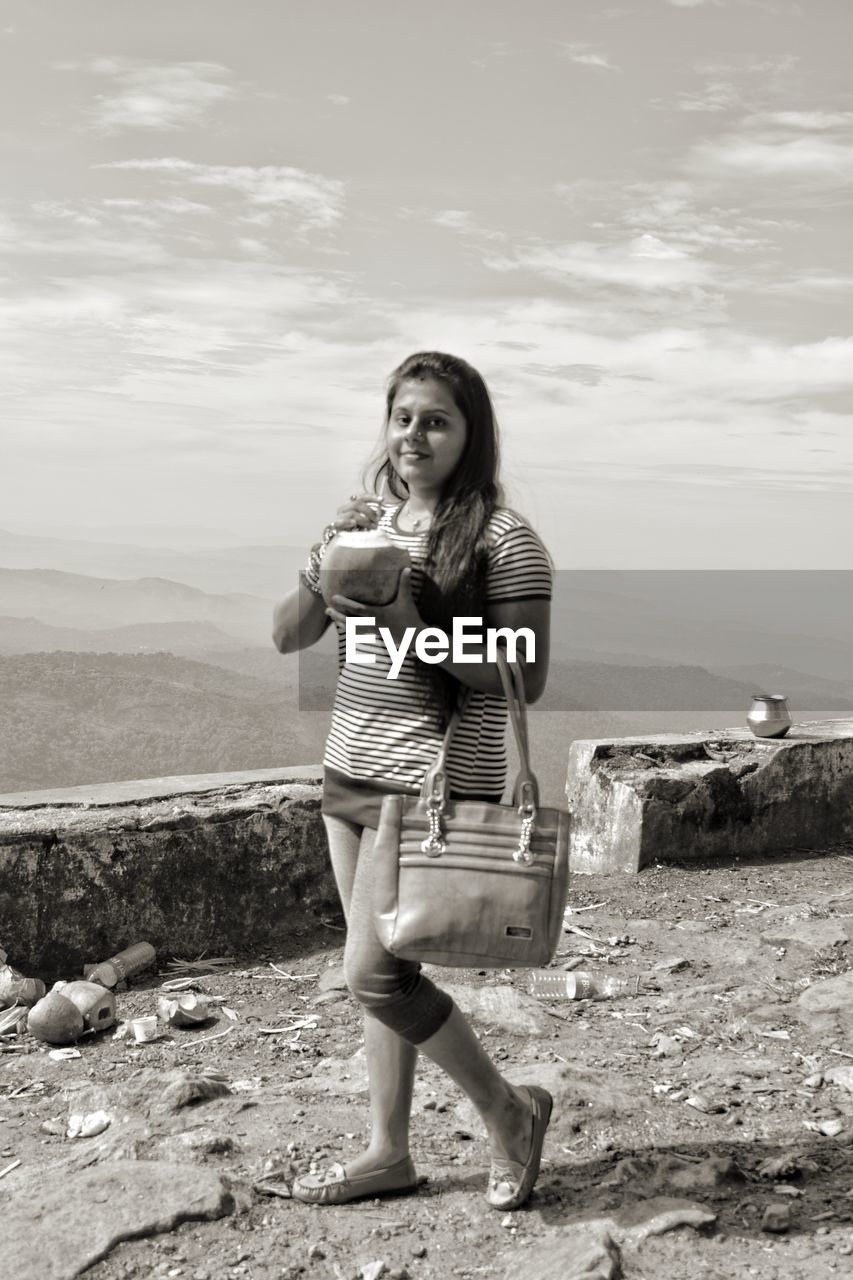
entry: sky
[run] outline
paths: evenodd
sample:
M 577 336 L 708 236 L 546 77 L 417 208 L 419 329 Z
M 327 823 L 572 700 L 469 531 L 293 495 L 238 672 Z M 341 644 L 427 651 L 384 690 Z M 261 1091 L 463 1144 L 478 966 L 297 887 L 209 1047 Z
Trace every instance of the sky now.
M 507 500 L 535 524 L 560 568 L 851 568 L 853 475 L 850 199 L 853 192 L 853 9 L 846 0 L 636 0 L 614 7 L 588 0 L 173 0 L 0 0 L 0 527 L 118 537 L 135 528 L 222 531 L 230 540 L 311 543 L 352 491 L 380 432 L 388 373 L 412 350 L 446 349 L 471 361 L 487 379 L 501 422 Z

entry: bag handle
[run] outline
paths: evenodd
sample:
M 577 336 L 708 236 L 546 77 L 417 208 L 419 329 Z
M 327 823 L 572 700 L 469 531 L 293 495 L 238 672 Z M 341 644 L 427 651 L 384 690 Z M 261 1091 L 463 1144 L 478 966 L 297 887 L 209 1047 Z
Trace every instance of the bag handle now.
M 498 647 L 496 655 L 497 664 L 508 707 L 509 715 L 519 757 L 520 767 L 513 787 L 513 802 L 528 815 L 535 812 L 539 802 L 538 780 L 532 770 L 530 762 L 525 690 L 523 673 L 518 663 L 509 663 L 502 648 Z M 470 690 L 463 688 L 460 693 L 436 758 L 425 775 L 421 791 L 422 798 L 429 799 L 443 807 L 448 797 L 446 762 L 451 742 L 461 719 Z

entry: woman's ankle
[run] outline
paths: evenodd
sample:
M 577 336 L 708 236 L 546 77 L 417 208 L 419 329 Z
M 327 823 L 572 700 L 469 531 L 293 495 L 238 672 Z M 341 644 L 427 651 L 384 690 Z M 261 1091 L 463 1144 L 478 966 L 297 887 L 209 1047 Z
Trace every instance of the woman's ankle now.
M 403 1161 L 410 1156 L 408 1143 L 397 1145 L 385 1141 L 380 1143 L 372 1143 L 360 1153 L 345 1162 L 346 1168 L 351 1172 L 364 1172 L 391 1167 Z
M 484 1119 L 493 1155 L 506 1155 L 516 1159 L 515 1150 L 528 1141 L 532 1122 L 530 1108 L 524 1094 L 510 1084 L 507 1094 Z

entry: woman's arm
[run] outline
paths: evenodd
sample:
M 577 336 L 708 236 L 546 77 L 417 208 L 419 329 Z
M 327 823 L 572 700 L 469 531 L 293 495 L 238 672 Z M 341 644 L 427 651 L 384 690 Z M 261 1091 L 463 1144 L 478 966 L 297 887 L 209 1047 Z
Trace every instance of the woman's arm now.
M 310 589 L 301 579 L 299 585 L 275 607 L 272 638 L 279 653 L 290 653 L 309 647 L 319 640 L 330 624 L 330 619 L 326 612 L 325 600 Z
M 550 631 L 550 601 L 544 600 L 495 602 L 485 607 L 484 628 L 507 628 L 514 632 L 526 627 L 534 636 L 534 660 L 530 660 L 527 643 L 523 635 L 518 638 L 516 654 L 524 673 L 526 699 L 528 703 L 536 702 L 544 691 L 548 674 Z M 465 663 L 454 662 L 450 656 L 437 665 L 464 684 L 489 693 L 501 694 L 503 690 L 497 664 L 485 662 L 486 646 L 465 641 L 465 652 L 479 660 Z

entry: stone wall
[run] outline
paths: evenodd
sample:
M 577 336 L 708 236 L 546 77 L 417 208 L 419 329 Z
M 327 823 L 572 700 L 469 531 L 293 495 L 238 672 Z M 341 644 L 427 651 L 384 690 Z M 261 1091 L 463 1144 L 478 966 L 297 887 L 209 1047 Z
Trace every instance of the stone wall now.
M 0 796 L 0 942 L 11 962 L 33 976 L 68 976 L 140 939 L 152 942 L 162 956 L 218 954 L 278 943 L 321 913 L 339 909 L 320 812 L 321 770 L 307 768 L 160 779 Z M 756 740 L 747 730 L 573 742 L 569 749 L 567 796 L 572 817 L 571 868 L 574 873 L 636 872 L 648 863 L 775 855 L 794 848 L 817 849 L 853 838 L 853 721 L 829 721 L 795 726 L 785 740 Z
M 320 770 L 311 768 L 174 778 L 0 796 L 0 942 L 14 965 L 31 975 L 52 976 L 78 973 L 85 962 L 104 959 L 137 940 L 150 941 L 162 956 L 229 953 L 268 943 L 320 912 L 339 909 L 320 812 Z
M 635 872 L 653 861 L 674 862 L 774 855 L 793 849 L 818 849 L 853 838 L 853 721 L 835 720 L 796 725 L 783 740 L 756 739 L 747 729 L 733 729 L 706 734 L 660 735 L 627 739 L 574 741 L 569 752 L 567 795 L 573 818 L 571 867 L 576 872 Z

